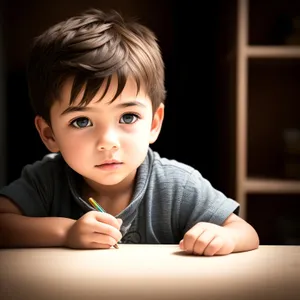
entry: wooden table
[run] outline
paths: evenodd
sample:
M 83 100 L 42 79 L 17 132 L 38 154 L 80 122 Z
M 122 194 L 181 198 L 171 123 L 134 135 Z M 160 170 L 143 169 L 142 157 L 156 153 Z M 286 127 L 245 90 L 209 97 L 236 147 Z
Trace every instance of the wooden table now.
M 177 245 L 130 245 L 120 244 L 120 249 L 98 250 L 77 250 L 58 248 L 26 249 L 0 249 L 0 300 L 7 300 L 51 300 L 61 299 L 68 300 L 87 300 L 126 299 L 130 300 L 181 299 L 213 300 L 226 299 L 270 299 L 274 300 L 279 299 L 289 300 L 294 299 L 300 299 L 300 246 L 261 246 L 257 250 L 225 256 L 206 257 L 185 255 Z

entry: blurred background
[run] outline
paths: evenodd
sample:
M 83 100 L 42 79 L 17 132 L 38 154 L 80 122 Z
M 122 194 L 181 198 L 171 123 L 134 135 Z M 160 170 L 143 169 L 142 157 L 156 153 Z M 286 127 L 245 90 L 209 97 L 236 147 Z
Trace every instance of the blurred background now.
M 40 140 L 33 123 L 34 116 L 29 103 L 26 76 L 26 63 L 32 39 L 50 26 L 91 7 L 107 10 L 113 8 L 126 15 L 137 18 L 155 32 L 159 41 L 165 63 L 167 96 L 165 119 L 161 135 L 152 148 L 164 156 L 184 162 L 196 168 L 217 188 L 233 199 L 243 199 L 245 217 L 258 231 L 262 244 L 300 244 L 300 225 L 297 210 L 300 199 L 300 121 L 299 117 L 300 97 L 300 1 L 261 1 L 213 0 L 201 5 L 193 1 L 151 0 L 55 0 L 49 1 L 25 0 L 2 0 L 0 6 L 0 182 L 3 185 L 19 177 L 23 166 L 41 158 L 48 152 Z M 248 44 L 255 54 L 248 57 L 241 55 L 241 49 L 247 52 L 248 46 L 238 47 L 238 40 L 241 24 L 247 24 Z M 240 116 L 240 102 L 239 86 L 243 87 L 247 101 L 242 108 L 247 116 Z M 236 143 L 238 126 L 243 126 L 239 139 L 246 136 L 246 148 L 241 150 Z M 239 164 L 245 165 L 246 176 L 239 175 Z M 238 68 L 243 62 L 247 58 L 247 70 Z M 247 13 L 244 22 L 240 23 L 241 12 Z M 249 182 L 248 177 L 256 179 Z M 239 2 L 245 10 L 240 9 Z

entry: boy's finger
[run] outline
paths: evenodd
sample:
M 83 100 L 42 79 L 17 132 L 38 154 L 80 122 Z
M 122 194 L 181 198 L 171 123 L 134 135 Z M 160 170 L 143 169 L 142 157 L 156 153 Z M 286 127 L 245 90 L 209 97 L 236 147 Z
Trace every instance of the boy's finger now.
M 120 240 L 121 240 L 122 236 L 121 232 L 116 228 L 108 224 L 101 222 L 95 222 L 95 224 L 93 224 L 93 229 L 94 233 L 98 233 L 102 235 L 105 235 L 112 238 L 117 242 Z M 116 242 L 112 243 L 115 244 L 115 243 Z
M 119 218 L 117 218 L 117 220 L 119 224 L 120 228 L 123 222 L 123 220 Z
M 95 217 L 96 220 L 103 223 L 110 225 L 118 229 L 120 228 L 119 221 L 113 216 L 107 213 L 95 211 L 93 213 Z

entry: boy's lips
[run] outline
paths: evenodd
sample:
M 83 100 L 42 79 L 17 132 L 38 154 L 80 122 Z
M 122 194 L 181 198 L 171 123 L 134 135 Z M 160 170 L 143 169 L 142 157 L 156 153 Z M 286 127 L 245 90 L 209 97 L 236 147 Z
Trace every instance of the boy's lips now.
M 123 164 L 121 163 L 123 162 L 116 160 L 112 159 L 114 160 L 106 160 L 101 163 L 101 164 L 95 166 L 98 167 L 106 165 Z
M 107 161 L 104 161 L 100 164 L 95 166 L 95 168 L 96 168 L 103 171 L 115 171 L 122 167 L 123 162 L 115 160 L 105 160 Z

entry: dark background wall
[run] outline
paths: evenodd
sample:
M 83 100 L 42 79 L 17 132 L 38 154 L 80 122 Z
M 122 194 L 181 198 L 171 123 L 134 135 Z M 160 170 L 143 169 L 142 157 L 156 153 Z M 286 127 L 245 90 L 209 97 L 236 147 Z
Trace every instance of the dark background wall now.
M 63 0 L 42 1 L 28 0 L 4 0 L 2 9 L 3 15 L 2 24 L 3 30 L 7 111 L 6 109 L 7 155 L 7 182 L 18 177 L 23 166 L 40 158 L 47 152 L 34 127 L 33 120 L 34 116 L 29 105 L 25 68 L 30 44 L 33 38 L 51 25 L 91 7 L 106 9 L 114 8 L 125 14 L 137 17 L 154 31 L 158 37 L 166 67 L 166 87 L 167 91 L 166 116 L 162 132 L 153 149 L 159 151 L 161 155 L 179 160 L 195 167 L 218 188 L 233 197 L 229 182 L 230 170 L 233 162 L 230 158 L 229 140 L 233 138 L 230 133 L 230 103 L 226 102 L 223 91 L 225 86 L 223 66 L 229 46 L 230 28 L 234 22 L 235 1 L 208 1 L 205 8 L 196 8 L 196 1 L 188 0 L 179 2 L 168 0 L 155 1 L 123 0 L 108 1 L 76 0 L 71 1 Z

